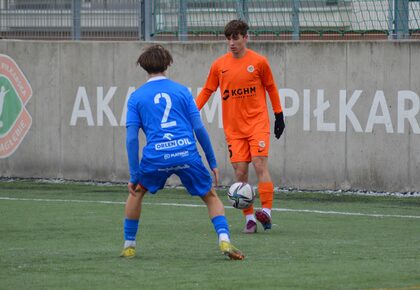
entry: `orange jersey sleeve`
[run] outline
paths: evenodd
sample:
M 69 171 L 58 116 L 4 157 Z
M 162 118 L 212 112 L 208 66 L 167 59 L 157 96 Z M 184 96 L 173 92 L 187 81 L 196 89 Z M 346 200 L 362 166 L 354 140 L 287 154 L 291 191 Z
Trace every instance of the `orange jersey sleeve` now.
M 197 98 L 196 103 L 200 110 L 208 100 L 213 92 L 220 86 L 222 106 L 223 125 L 227 138 L 245 138 L 250 136 L 257 132 L 270 132 L 270 123 L 267 106 L 266 90 L 269 94 L 274 112 L 282 112 L 279 95 L 268 62 L 264 57 L 248 48 L 246 54 L 240 59 L 234 58 L 231 53 L 227 53 L 215 61 L 212 66 L 207 80 L 203 89 Z
M 262 69 L 263 73 L 262 78 L 263 85 L 268 93 L 270 98 L 270 100 L 274 113 L 278 113 L 282 112 L 282 108 L 280 98 L 277 87 L 274 80 L 271 69 L 267 60 L 265 58 L 262 62 Z
M 198 96 L 195 101 L 197 106 L 200 111 L 202 108 L 207 102 L 214 91 L 216 91 L 219 86 L 219 79 L 217 73 L 217 62 L 215 62 L 211 67 L 205 84 L 203 88 Z

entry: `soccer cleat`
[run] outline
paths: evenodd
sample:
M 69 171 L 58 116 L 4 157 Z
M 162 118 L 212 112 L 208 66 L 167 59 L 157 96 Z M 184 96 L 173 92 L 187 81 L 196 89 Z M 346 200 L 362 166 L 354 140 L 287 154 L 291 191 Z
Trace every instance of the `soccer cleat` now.
M 232 260 L 243 260 L 245 257 L 243 253 L 229 242 L 225 241 L 221 241 L 219 245 L 220 249 L 224 255 L 228 257 Z
M 255 212 L 255 216 L 257 220 L 261 223 L 265 231 L 266 230 L 271 229 L 272 225 L 271 219 L 270 215 L 265 212 L 262 210 L 258 210 Z
M 246 224 L 243 230 L 243 233 L 252 234 L 252 233 L 256 233 L 257 231 L 257 225 L 255 221 L 251 220 L 249 220 Z
M 125 258 L 134 258 L 136 254 L 136 251 L 134 247 L 127 247 L 126 249 L 125 247 L 120 255 L 120 257 Z

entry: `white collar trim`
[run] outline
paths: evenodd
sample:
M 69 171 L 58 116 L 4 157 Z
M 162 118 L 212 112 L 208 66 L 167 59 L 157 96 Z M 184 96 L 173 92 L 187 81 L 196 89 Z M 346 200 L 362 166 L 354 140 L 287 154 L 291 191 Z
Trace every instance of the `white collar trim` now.
M 155 81 L 165 79 L 167 79 L 167 77 L 163 76 L 155 76 L 157 77 L 153 77 L 147 80 L 147 82 Z

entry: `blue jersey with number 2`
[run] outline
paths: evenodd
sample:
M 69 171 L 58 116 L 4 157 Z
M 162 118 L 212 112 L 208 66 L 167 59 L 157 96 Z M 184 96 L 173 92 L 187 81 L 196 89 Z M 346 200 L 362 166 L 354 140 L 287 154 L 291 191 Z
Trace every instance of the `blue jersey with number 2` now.
M 191 122 L 191 117 L 200 115 L 191 94 L 186 87 L 171 80 L 165 78 L 147 82 L 135 91 L 131 96 L 128 102 L 128 106 L 126 126 L 135 125 L 142 129 L 146 136 L 147 144 L 143 149 L 142 162 L 151 167 L 157 168 L 178 165 L 195 159 L 199 156 L 196 145 L 193 128 Z

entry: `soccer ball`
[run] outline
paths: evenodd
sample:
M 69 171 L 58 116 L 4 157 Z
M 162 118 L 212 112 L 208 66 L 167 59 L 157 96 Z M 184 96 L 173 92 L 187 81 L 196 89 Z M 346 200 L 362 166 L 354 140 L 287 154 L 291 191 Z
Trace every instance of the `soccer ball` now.
M 232 184 L 229 189 L 227 194 L 229 202 L 231 203 L 234 208 L 241 209 L 247 209 L 253 204 L 255 196 L 255 193 L 252 186 L 250 184 L 243 182 L 237 182 L 233 184 Z

